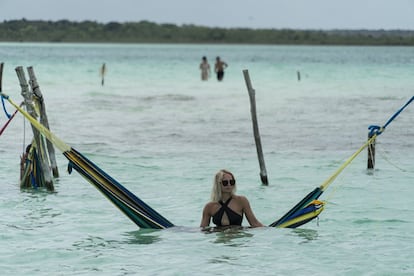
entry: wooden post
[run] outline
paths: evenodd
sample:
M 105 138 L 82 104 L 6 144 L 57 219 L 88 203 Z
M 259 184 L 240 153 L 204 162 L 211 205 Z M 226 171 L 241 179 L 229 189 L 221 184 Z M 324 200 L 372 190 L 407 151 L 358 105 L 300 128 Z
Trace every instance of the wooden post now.
M 103 63 L 100 70 L 100 74 L 102 79 L 101 81 L 101 85 L 104 86 L 104 79 L 106 72 L 106 63 Z
M 368 155 L 367 168 L 370 169 L 374 169 L 375 167 L 375 147 L 376 141 L 375 139 L 368 145 L 367 150 L 368 148 Z M 368 135 L 368 139 L 372 139 L 371 138 L 373 134 L 369 133 Z
M 27 68 L 29 76 L 29 83 L 31 87 L 37 103 L 38 103 L 39 107 L 40 115 L 40 123 L 50 130 L 43 97 L 40 89 L 32 66 L 31 68 L 31 66 Z M 56 159 L 54 147 L 52 143 L 48 140 L 46 140 L 47 148 L 49 156 L 50 163 L 52 171 L 54 177 L 59 177 L 59 174 Z
M 46 146 L 45 139 L 41 136 L 39 132 L 36 128 L 32 126 L 32 130 L 34 135 L 35 146 L 37 150 L 42 169 L 42 172 L 37 172 L 43 174 L 44 183 L 39 183 L 40 185 L 44 185 L 49 191 L 54 191 L 53 181 L 51 176 L 49 163 L 46 154 Z M 15 68 L 20 83 L 21 89 L 21 95 L 23 96 L 25 105 L 28 112 L 32 117 L 37 118 L 37 114 L 34 108 L 33 101 L 33 95 L 29 89 L 29 86 L 26 80 L 24 72 L 23 67 L 20 66 Z
M 2 79 L 4 64 L 2 61 L 0 64 L 0 92 L 2 92 Z
M 256 113 L 255 91 L 252 87 L 249 75 L 248 70 L 243 70 L 243 72 L 250 99 L 251 112 L 253 127 L 254 136 L 256 145 L 256 148 L 258 156 L 260 168 L 260 177 L 263 185 L 268 185 L 268 181 L 263 154 L 260 136 Z

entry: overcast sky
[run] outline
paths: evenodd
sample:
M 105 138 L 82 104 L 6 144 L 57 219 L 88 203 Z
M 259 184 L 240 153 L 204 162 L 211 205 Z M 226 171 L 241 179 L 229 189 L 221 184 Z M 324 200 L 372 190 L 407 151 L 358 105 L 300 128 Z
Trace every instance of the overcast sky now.
M 58 20 L 65 19 L 73 21 L 90 20 L 105 23 L 112 21 L 120 22 L 145 20 L 158 23 L 191 24 L 213 27 L 226 27 L 268 28 L 317 29 L 395 29 L 414 30 L 414 0 L 202 0 L 63 0 L 0 0 L 0 21 L 26 18 L 24 19 Z

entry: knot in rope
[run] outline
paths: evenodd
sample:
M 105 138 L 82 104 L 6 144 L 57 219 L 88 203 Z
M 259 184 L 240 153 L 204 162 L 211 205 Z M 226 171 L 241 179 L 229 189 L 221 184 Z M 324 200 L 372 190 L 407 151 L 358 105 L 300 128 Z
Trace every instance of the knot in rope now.
M 386 129 L 383 127 L 381 127 L 377 125 L 371 125 L 367 128 L 370 130 L 369 135 L 369 137 L 372 137 L 373 135 L 377 135 L 377 136 L 381 134 L 382 134 L 382 132 Z

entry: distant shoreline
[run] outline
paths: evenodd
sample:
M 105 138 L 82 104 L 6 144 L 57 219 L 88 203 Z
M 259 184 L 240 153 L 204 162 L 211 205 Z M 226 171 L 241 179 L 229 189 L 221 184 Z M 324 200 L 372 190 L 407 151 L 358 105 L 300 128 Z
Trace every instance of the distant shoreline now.
M 317 45 L 382 46 L 414 46 L 414 31 L 408 30 L 306 30 L 284 29 L 260 29 L 238 28 L 215 28 L 193 25 L 159 24 L 147 21 L 119 23 L 115 22 L 106 23 L 98 23 L 94 21 L 87 21 L 77 22 L 65 20 L 54 21 L 30 20 L 23 19 L 4 21 L 0 23 L 0 42 L 32 42 L 97 43 L 160 43 L 183 44 L 247 44 L 270 45 Z

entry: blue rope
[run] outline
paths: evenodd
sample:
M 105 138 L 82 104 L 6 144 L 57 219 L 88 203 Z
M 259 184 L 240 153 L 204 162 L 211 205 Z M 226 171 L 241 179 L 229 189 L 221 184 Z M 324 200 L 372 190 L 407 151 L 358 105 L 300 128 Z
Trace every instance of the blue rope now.
M 2 93 L 1 95 L 1 98 L 3 109 L 8 119 L 10 119 L 11 115 L 8 113 L 6 109 L 4 100 L 5 96 L 4 97 Z
M 383 132 L 383 128 L 382 130 L 381 127 L 377 125 L 371 125 L 367 128 L 370 130 L 369 134 L 369 138 L 371 138 L 375 133 L 378 136 L 379 135 Z
M 393 115 L 386 123 L 383 127 L 381 127 L 377 125 L 371 125 L 367 128 L 370 130 L 369 135 L 369 137 L 372 137 L 375 133 L 377 136 L 381 134 L 385 129 L 400 113 L 414 100 L 414 96 L 411 96 L 413 97 Z

